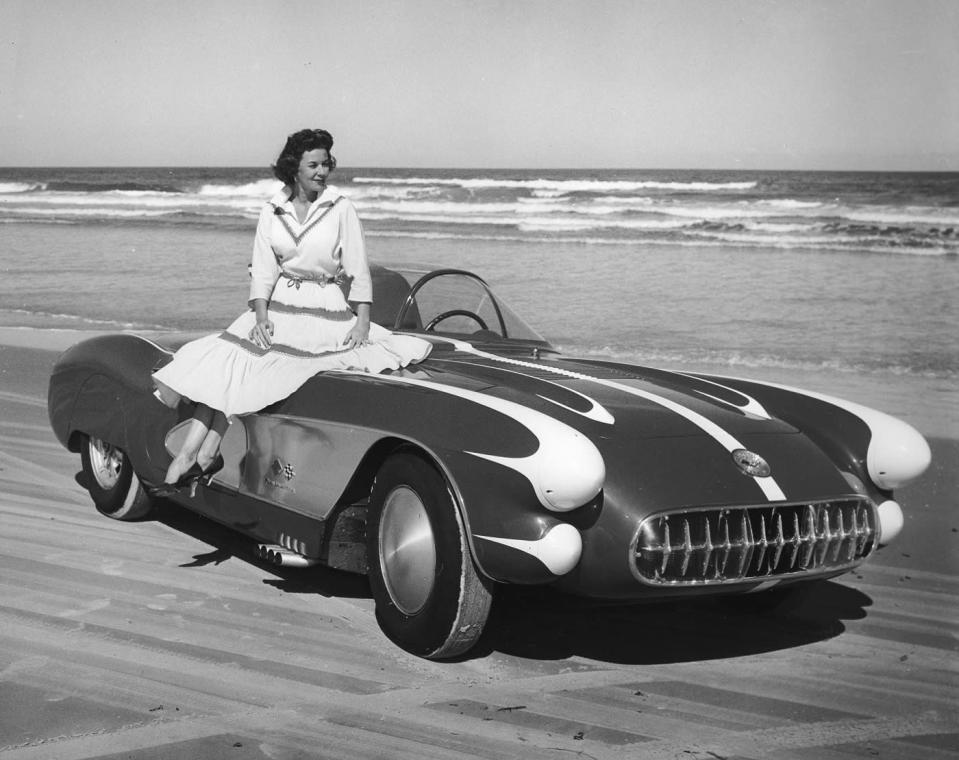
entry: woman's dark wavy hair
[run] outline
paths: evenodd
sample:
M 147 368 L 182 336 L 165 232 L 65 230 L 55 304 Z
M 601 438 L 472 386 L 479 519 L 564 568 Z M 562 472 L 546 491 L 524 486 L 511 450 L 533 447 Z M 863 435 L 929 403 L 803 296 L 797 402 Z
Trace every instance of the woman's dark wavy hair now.
M 304 153 L 312 150 L 323 149 L 329 153 L 330 169 L 336 168 L 336 161 L 331 151 L 333 144 L 333 136 L 325 130 L 319 129 L 303 129 L 289 135 L 283 149 L 272 167 L 275 176 L 286 185 L 292 186 L 301 160 Z

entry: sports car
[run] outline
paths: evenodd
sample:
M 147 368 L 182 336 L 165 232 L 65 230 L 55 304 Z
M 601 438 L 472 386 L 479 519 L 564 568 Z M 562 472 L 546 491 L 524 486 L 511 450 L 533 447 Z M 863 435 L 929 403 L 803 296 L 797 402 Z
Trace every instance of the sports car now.
M 930 462 L 930 448 L 916 429 L 884 413 L 850 402 L 777 384 L 564 356 L 496 297 L 483 278 L 464 270 L 374 267 L 374 321 L 395 331 L 420 335 L 432 343 L 431 355 L 421 364 L 379 375 L 335 370 L 314 376 L 293 395 L 255 413 L 233 418 L 222 443 L 223 469 L 196 490 L 172 497 L 180 505 L 250 537 L 252 554 L 281 566 L 306 567 L 317 564 L 368 575 L 378 621 L 387 637 L 410 652 L 433 660 L 461 656 L 476 643 L 488 618 L 492 595 L 501 584 L 548 584 L 574 595 L 625 602 L 708 594 L 773 594 L 787 586 L 837 576 L 859 565 L 900 532 L 904 517 L 892 491 L 923 472 Z M 155 507 L 143 483 L 159 483 L 192 415 L 188 399 L 172 410 L 155 399 L 151 373 L 170 359 L 176 342 L 164 346 L 130 333 L 83 340 L 59 356 L 49 384 L 49 416 L 58 440 L 81 458 L 87 488 L 98 511 L 117 520 L 145 519 Z

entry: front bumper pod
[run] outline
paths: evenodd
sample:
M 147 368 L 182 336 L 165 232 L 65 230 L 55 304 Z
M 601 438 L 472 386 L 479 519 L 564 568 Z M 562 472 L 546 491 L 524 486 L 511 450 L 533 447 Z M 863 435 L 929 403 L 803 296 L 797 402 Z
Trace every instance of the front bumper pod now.
M 890 544 L 900 533 L 904 525 L 904 516 L 900 505 L 896 502 L 892 500 L 888 500 L 881 503 L 877 508 L 880 526 L 880 547 Z
M 579 563 L 583 549 L 582 535 L 574 526 L 548 517 L 540 517 L 535 521 L 540 537 L 533 539 L 520 539 L 491 535 L 474 534 L 474 543 L 485 567 L 497 568 L 494 577 L 498 580 L 524 584 L 548 583 L 570 572 Z

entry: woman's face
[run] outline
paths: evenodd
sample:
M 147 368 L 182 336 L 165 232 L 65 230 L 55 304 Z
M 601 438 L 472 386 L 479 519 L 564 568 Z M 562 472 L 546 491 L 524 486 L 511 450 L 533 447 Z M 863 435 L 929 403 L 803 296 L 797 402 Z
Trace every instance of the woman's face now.
M 322 193 L 331 170 L 328 151 L 324 149 L 317 149 L 303 152 L 296 177 L 296 182 L 306 193 Z

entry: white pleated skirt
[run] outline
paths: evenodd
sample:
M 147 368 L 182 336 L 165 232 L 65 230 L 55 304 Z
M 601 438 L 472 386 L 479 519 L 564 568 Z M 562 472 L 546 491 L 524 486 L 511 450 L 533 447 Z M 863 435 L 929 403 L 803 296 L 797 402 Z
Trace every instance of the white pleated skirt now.
M 242 314 L 225 331 L 192 341 L 182 346 L 169 363 L 153 374 L 159 398 L 174 408 L 182 397 L 220 411 L 229 416 L 255 412 L 290 395 L 311 377 L 321 372 L 336 369 L 378 373 L 421 361 L 429 354 L 432 345 L 423 339 L 395 334 L 375 324 L 370 325 L 369 344 L 346 350 L 342 343 L 357 320 L 337 285 L 303 281 L 298 287 L 291 281 L 282 278 L 276 286 L 269 307 L 269 316 L 274 325 L 273 346 L 264 349 L 251 342 L 248 336 L 256 321 L 253 310 Z

